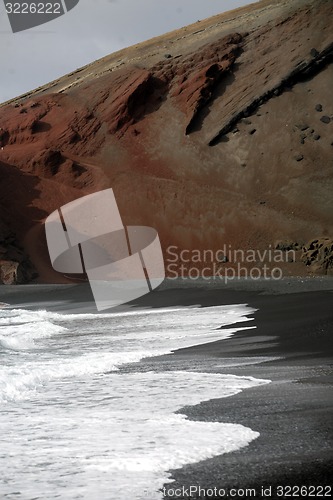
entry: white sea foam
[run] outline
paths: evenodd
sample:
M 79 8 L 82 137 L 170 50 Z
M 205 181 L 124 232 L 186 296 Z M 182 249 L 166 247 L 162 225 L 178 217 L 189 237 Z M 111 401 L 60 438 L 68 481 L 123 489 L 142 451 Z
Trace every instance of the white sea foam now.
M 37 312 L 13 309 L 1 310 L 0 317 L 0 347 L 17 351 L 31 349 L 35 347 L 35 341 L 50 337 L 60 333 L 64 333 L 68 330 L 63 326 L 52 323 L 48 318 L 48 313 L 45 311 L 39 311 Z
M 179 308 L 96 315 L 92 314 L 67 315 L 42 311 L 25 311 L 5 309 L 0 311 L 0 338 L 3 348 L 0 352 L 0 417 L 1 439 L 0 466 L 0 493 L 9 496 L 19 491 L 21 500 L 29 500 L 34 497 L 77 499 L 123 500 L 162 499 L 162 494 L 157 490 L 170 480 L 168 470 L 238 449 L 248 444 L 258 436 L 257 432 L 241 425 L 215 422 L 193 422 L 175 412 L 185 406 L 195 405 L 211 399 L 227 397 L 269 381 L 223 374 L 183 371 L 141 372 L 139 364 L 134 372 L 118 371 L 124 365 L 181 348 L 225 338 L 237 331 L 237 323 L 253 319 L 247 317 L 255 311 L 244 304 L 206 308 Z M 220 330 L 219 326 L 231 324 L 231 328 Z
M 66 324 L 66 315 L 41 311 L 7 311 L 2 320 L 8 322 L 8 326 L 0 326 L 0 346 L 17 351 L 30 350 L 52 345 L 48 339 L 63 333 L 62 348 L 59 353 L 33 360 L 28 359 L 20 366 L 0 366 L 0 401 L 29 398 L 29 391 L 33 391 L 51 381 L 101 373 L 116 370 L 122 365 L 140 361 L 141 359 L 170 353 L 174 350 L 227 338 L 235 332 L 238 328 L 218 329 L 221 324 L 235 323 L 253 319 L 246 316 L 254 311 L 243 305 L 235 305 L 230 307 L 222 306 L 208 308 L 139 311 L 131 314 L 125 313 L 94 315 L 85 314 L 69 315 L 70 319 Z M 57 338 L 53 344 L 58 348 L 62 344 Z M 74 332 L 72 323 L 75 319 Z

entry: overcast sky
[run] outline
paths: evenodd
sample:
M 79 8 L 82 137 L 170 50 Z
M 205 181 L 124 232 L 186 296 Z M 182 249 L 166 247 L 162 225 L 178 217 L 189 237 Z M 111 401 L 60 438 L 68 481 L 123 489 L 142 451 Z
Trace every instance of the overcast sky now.
M 4 2 L 0 0 L 0 102 L 10 99 L 124 47 L 128 46 L 221 12 L 254 2 L 253 0 L 83 0 L 73 9 L 66 14 L 48 23 L 36 28 L 13 34 L 5 11 Z

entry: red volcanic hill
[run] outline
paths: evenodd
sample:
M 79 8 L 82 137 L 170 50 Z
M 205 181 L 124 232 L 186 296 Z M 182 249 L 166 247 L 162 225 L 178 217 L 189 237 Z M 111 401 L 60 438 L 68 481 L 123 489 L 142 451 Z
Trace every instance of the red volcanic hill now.
M 0 262 L 2 281 L 28 281 L 37 277 L 40 282 L 62 282 L 64 277 L 52 271 L 46 246 L 43 222 L 52 211 L 71 200 L 109 187 L 113 188 L 125 224 L 153 226 L 158 230 L 166 258 L 169 245 L 181 250 L 218 250 L 223 248 L 295 250 L 296 262 L 283 262 L 284 273 L 296 275 L 315 272 L 332 273 L 333 193 L 333 2 L 329 0 L 264 0 L 249 6 L 216 16 L 113 54 L 5 104 L 0 107 Z

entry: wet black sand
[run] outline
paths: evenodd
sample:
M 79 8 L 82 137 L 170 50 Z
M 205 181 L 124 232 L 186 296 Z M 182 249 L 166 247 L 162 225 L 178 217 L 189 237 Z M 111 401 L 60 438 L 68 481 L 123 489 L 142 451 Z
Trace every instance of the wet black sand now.
M 241 450 L 201 462 L 171 472 L 174 482 L 166 486 L 166 499 L 273 498 L 300 498 L 308 494 L 309 498 L 331 498 L 332 490 L 319 488 L 331 484 L 333 467 L 333 291 L 325 282 L 326 291 L 313 282 L 303 282 L 296 280 L 283 284 L 254 284 L 252 291 L 249 283 L 228 288 L 195 288 L 185 291 L 173 290 L 172 298 L 165 292 L 164 304 L 173 304 L 184 293 L 182 303 L 207 305 L 247 303 L 258 311 L 254 314 L 256 329 L 238 332 L 230 339 L 180 350 L 171 355 L 143 362 L 147 369 L 178 369 L 210 371 L 272 380 L 271 384 L 249 389 L 235 396 L 206 402 L 194 407 L 186 407 L 180 411 L 193 420 L 239 423 L 261 433 L 260 437 Z M 203 489 L 200 493 L 191 494 L 190 486 Z M 231 366 L 244 361 L 244 366 Z M 290 491 L 287 486 L 296 487 Z M 262 487 L 267 495 L 263 495 Z
M 332 481 L 333 461 L 333 293 L 328 291 L 309 291 L 284 294 L 267 291 L 263 293 L 247 293 L 246 301 L 242 291 L 230 292 L 229 298 L 244 301 L 258 310 L 254 315 L 257 329 L 237 333 L 230 339 L 178 351 L 173 356 L 173 363 L 189 369 L 194 360 L 197 369 L 217 371 L 237 375 L 243 375 L 272 380 L 271 384 L 247 390 L 233 397 L 210 401 L 181 411 L 191 419 L 198 420 L 239 423 L 259 432 L 260 436 L 247 447 L 238 451 L 198 463 L 173 472 L 174 483 L 166 486 L 172 492 L 164 498 L 266 498 L 262 493 L 263 486 L 270 498 L 300 498 L 300 492 L 311 494 L 313 498 L 330 498 L 333 490 L 316 488 L 320 485 L 330 485 Z M 260 356 L 281 358 L 252 365 L 221 368 L 221 360 L 227 364 L 240 358 L 253 358 L 257 360 Z M 208 491 L 209 495 L 195 494 L 191 497 L 189 487 L 194 485 Z M 184 494 L 175 496 L 172 489 L 185 488 Z M 307 486 L 302 490 L 284 488 L 288 486 Z M 309 485 L 317 486 L 310 490 Z

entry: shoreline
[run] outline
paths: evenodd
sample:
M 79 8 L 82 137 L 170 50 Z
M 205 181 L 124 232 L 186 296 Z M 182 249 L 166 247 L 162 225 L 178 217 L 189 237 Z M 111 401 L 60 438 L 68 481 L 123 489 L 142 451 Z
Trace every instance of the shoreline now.
M 187 370 L 195 358 L 196 366 L 224 373 L 272 380 L 271 384 L 246 390 L 235 396 L 206 402 L 194 407 L 187 407 L 181 410 L 191 420 L 211 421 L 242 424 L 260 433 L 259 437 L 243 449 L 188 466 L 171 472 L 175 482 L 164 486 L 168 489 L 175 488 L 188 488 L 195 485 L 207 490 L 216 488 L 224 491 L 225 495 L 212 496 L 208 498 L 235 498 L 227 493 L 233 489 L 254 490 L 244 497 L 264 498 L 261 488 L 271 488 L 271 498 L 279 498 L 277 486 L 324 486 L 330 484 L 333 465 L 333 374 L 332 370 L 333 350 L 333 314 L 332 310 L 333 294 L 327 291 L 297 293 L 290 295 L 255 295 L 249 298 L 248 305 L 258 310 L 254 314 L 257 330 L 237 331 L 231 338 L 212 343 L 176 351 L 173 356 L 181 364 L 188 363 Z M 240 366 L 216 366 L 219 362 L 255 357 L 259 363 Z M 175 499 L 175 495 L 164 495 L 165 499 Z M 182 495 L 176 498 L 190 498 Z
M 180 370 L 223 373 L 272 380 L 270 384 L 245 390 L 236 396 L 212 400 L 179 411 L 192 420 L 241 424 L 259 432 L 260 436 L 243 449 L 170 471 L 173 482 L 164 486 L 168 490 L 198 486 L 204 489 L 224 489 L 225 495 L 205 497 L 215 499 L 236 497 L 228 494 L 231 488 L 254 489 L 257 495 L 250 498 L 263 498 L 260 488 L 273 488 L 270 498 L 281 498 L 276 493 L 277 486 L 313 486 L 329 484 L 333 462 L 333 390 L 333 373 L 331 368 L 333 357 L 333 279 L 325 278 L 314 279 L 288 278 L 282 283 L 235 283 L 231 286 L 219 287 L 188 284 L 176 287 L 167 283 L 155 292 L 142 298 L 131 305 L 139 308 L 200 305 L 204 307 L 245 303 L 256 310 L 253 315 L 256 329 L 236 332 L 231 338 L 178 350 L 172 354 L 140 360 L 140 371 Z M 0 287 L 0 301 L 18 305 L 29 302 L 48 304 L 67 299 L 67 309 L 76 299 L 82 302 L 80 312 L 90 306 L 91 298 L 87 287 L 67 285 L 27 285 L 18 287 Z M 164 499 L 206 498 L 201 496 L 175 495 L 165 494 Z M 131 370 L 131 365 L 124 367 L 126 371 Z M 229 327 L 241 327 L 241 323 Z M 132 368 L 137 371 L 138 363 Z M 75 288 L 75 300 L 72 295 Z
M 284 292 L 281 283 L 273 288 L 249 290 L 252 284 L 246 283 L 243 289 L 187 289 L 182 300 L 187 305 L 200 304 L 204 306 L 224 304 L 246 303 L 257 311 L 253 315 L 256 330 L 239 330 L 231 338 L 178 350 L 172 354 L 140 361 L 141 370 L 186 370 L 221 373 L 272 380 L 270 384 L 245 390 L 236 396 L 213 400 L 179 410 L 191 420 L 242 424 L 261 434 L 258 438 L 240 450 L 170 471 L 173 482 L 165 485 L 165 492 L 184 491 L 185 495 L 165 494 L 164 499 L 236 498 L 228 493 L 231 489 L 252 490 L 247 496 L 242 495 L 238 498 L 265 498 L 261 490 L 271 488 L 271 498 L 279 498 L 277 487 L 325 486 L 330 484 L 333 461 L 333 373 L 332 369 L 333 353 L 333 288 L 318 289 L 318 281 L 309 280 L 305 284 L 296 279 Z M 211 491 L 222 489 L 225 495 L 188 496 L 191 486 Z M 165 291 L 169 306 L 182 295 L 175 290 L 172 297 Z M 244 321 L 244 327 L 250 325 Z
M 295 277 L 285 277 L 280 280 L 254 280 L 238 277 L 225 283 L 219 279 L 202 279 L 194 280 L 180 278 L 176 280 L 166 278 L 160 286 L 148 294 L 127 304 L 111 309 L 115 312 L 143 308 L 168 307 L 178 305 L 189 306 L 196 304 L 206 307 L 206 306 L 236 303 L 258 295 L 288 295 L 297 293 L 323 291 L 333 291 L 333 276 Z M 36 284 L 14 285 L 0 285 L 0 302 L 14 306 L 26 307 L 34 309 L 44 305 L 54 309 L 54 302 L 68 302 L 67 307 L 72 304 L 79 304 L 77 312 L 85 308 L 91 312 L 97 312 L 89 283 L 82 284 Z

